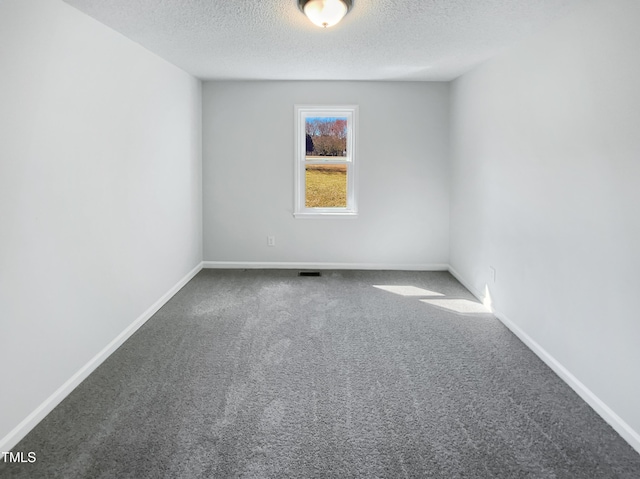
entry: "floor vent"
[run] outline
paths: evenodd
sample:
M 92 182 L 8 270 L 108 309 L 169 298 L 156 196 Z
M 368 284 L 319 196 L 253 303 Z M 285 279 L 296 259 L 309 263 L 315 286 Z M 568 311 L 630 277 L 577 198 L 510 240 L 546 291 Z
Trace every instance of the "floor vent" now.
M 320 271 L 299 271 L 298 274 L 298 276 L 309 277 L 320 277 L 321 275 Z

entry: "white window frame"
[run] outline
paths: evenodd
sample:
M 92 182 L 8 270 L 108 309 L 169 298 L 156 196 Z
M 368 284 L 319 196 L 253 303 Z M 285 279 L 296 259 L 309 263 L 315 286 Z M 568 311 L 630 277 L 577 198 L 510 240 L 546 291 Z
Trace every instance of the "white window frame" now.
M 295 172 L 294 218 L 356 218 L 358 213 L 357 204 L 357 189 L 356 152 L 358 105 L 295 105 L 295 151 L 294 158 L 295 164 L 294 168 Z M 347 152 L 345 157 L 338 157 L 334 160 L 322 160 L 322 163 L 331 164 L 347 164 L 347 207 L 307 208 L 305 204 L 305 198 L 306 188 L 305 184 L 306 172 L 305 165 L 312 162 L 306 162 L 306 130 L 305 125 L 307 117 L 340 117 L 347 118 Z

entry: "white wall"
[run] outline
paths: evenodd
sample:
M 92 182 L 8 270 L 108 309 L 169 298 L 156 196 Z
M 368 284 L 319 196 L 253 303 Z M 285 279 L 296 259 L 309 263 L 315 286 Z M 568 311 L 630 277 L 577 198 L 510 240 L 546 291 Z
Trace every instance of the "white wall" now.
M 203 149 L 204 261 L 334 263 L 362 265 L 376 264 L 389 267 L 446 264 L 448 260 L 448 85 L 443 83 L 325 82 L 205 82 L 203 88 Z M 357 219 L 293 219 L 294 158 L 294 104 L 359 104 L 359 137 L 358 141 L 359 185 L 358 197 L 359 215 Z M 267 247 L 267 235 L 276 235 L 276 247 Z
M 605 404 L 599 411 L 615 422 L 619 431 L 640 451 L 640 319 L 640 105 L 640 2 L 633 0 L 600 0 L 585 4 L 580 10 L 501 58 L 497 58 L 455 81 L 452 86 L 451 264 L 465 282 L 480 294 L 488 284 L 496 310 L 566 369 L 569 375 L 594 395 L 590 403 L 598 407 L 595 396 Z M 496 284 L 489 279 L 489 265 L 497 268 Z
M 3 0 L 0 4 L 0 272 L 0 367 L 2 374 L 0 401 L 0 442 L 5 448 L 17 439 L 10 432 L 201 261 L 201 82 L 58 0 Z

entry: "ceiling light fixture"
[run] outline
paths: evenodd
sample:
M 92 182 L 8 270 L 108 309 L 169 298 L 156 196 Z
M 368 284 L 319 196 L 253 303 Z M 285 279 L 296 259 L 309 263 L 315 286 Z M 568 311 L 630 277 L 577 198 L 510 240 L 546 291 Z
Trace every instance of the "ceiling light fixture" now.
M 335 25 L 345 16 L 352 6 L 352 0 L 298 0 L 299 6 L 312 23 L 320 27 L 327 28 Z

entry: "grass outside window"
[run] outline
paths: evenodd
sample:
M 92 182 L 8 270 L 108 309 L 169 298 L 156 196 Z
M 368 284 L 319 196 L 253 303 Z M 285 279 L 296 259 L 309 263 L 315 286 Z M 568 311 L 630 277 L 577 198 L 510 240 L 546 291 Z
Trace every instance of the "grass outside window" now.
M 305 180 L 305 186 L 306 190 L 305 199 L 305 206 L 308 208 L 347 207 L 347 170 L 346 165 L 306 165 Z

